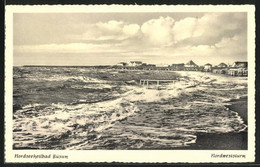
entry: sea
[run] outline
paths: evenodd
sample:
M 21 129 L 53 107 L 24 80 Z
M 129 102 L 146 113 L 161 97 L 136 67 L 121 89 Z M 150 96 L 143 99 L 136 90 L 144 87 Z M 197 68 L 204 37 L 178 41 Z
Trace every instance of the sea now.
M 181 71 L 172 72 L 156 71 L 130 71 L 111 69 L 99 69 L 79 67 L 13 67 L 13 149 L 20 149 L 85 150 L 109 150 L 113 149 L 120 150 L 151 149 L 171 149 L 189 146 L 196 143 L 197 133 L 236 133 L 247 131 L 247 126 L 239 115 L 225 107 L 231 99 L 236 99 L 247 96 L 247 77 L 237 77 L 203 72 Z M 140 79 L 166 79 L 170 80 L 157 84 L 157 82 L 146 84 L 140 83 Z

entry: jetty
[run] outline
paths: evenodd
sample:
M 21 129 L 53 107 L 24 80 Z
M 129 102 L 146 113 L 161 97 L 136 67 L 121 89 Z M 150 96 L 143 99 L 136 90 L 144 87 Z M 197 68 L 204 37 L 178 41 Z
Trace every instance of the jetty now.
M 160 83 L 163 83 L 168 82 L 169 83 L 170 82 L 174 84 L 176 81 L 177 80 L 162 80 L 148 79 L 140 79 L 140 83 L 138 84 L 145 86 L 147 86 L 147 89 L 149 87 L 149 83 L 156 83 L 157 89 L 159 89 Z

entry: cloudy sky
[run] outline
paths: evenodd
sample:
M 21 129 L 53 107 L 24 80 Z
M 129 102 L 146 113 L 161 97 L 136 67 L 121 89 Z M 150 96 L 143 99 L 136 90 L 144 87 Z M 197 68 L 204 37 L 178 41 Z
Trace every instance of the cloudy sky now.
M 237 61 L 247 61 L 247 17 L 246 13 L 236 13 L 231 13 L 89 13 L 75 14 L 49 13 L 47 14 L 19 13 L 14 14 L 13 32 L 14 58 L 14 65 L 104 65 L 115 64 L 122 61 L 126 62 L 134 60 L 142 61 L 147 63 L 160 64 L 187 63 L 187 61 L 192 60 L 199 65 L 210 63 L 215 65 L 221 62 L 230 63 Z

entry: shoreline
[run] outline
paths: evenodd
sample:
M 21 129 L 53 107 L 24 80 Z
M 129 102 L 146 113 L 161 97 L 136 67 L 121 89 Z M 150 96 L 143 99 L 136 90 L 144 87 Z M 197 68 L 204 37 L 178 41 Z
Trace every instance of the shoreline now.
M 236 132 L 230 133 L 202 133 L 198 133 L 196 134 L 197 138 L 196 143 L 191 144 L 190 146 L 174 148 L 177 150 L 177 149 L 182 150 L 247 150 L 248 146 L 248 134 L 247 129 L 246 131 L 235 133 Z M 242 97 L 238 99 L 232 99 L 228 101 L 229 105 L 224 105 L 229 109 L 226 111 L 232 111 L 237 112 L 239 116 L 243 119 L 244 122 L 247 126 L 247 120 L 248 118 L 247 113 L 247 95 L 246 97 Z
M 230 104 L 226 105 L 225 106 L 225 107 L 232 111 L 236 112 L 242 119 L 247 126 L 248 124 L 248 118 L 247 107 L 248 109 L 247 102 L 247 96 L 243 96 L 238 99 L 232 99 L 229 101 L 227 102 Z

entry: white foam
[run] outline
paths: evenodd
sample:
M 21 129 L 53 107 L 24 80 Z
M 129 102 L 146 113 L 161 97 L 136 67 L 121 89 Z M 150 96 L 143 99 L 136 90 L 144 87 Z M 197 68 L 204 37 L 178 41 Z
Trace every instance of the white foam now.
M 73 76 L 59 75 L 58 74 L 42 76 L 39 73 L 39 77 L 38 75 L 32 76 L 27 77 L 29 78 L 24 78 L 27 80 L 39 82 L 46 81 L 73 81 L 71 82 L 75 81 L 87 83 L 104 83 L 105 81 L 94 78 L 89 77 L 85 76 L 75 76 L 77 77 Z
M 40 104 L 30 105 L 25 106 L 23 109 L 16 113 L 17 118 L 14 121 L 14 129 L 22 129 L 24 132 L 33 134 L 28 138 L 32 139 L 40 134 L 44 134 L 47 136 L 58 136 L 67 132 L 73 130 L 73 125 L 75 129 L 75 127 L 84 126 L 91 124 L 91 126 L 87 127 L 86 133 L 93 131 L 100 131 L 109 127 L 113 122 L 117 121 L 134 114 L 139 109 L 134 104 L 119 97 L 119 99 L 103 102 L 92 104 L 81 104 L 73 106 L 74 105 L 67 105 L 59 103 L 57 104 L 53 104 L 47 108 L 42 110 L 52 110 L 52 112 L 36 111 L 34 110 L 33 106 L 40 106 Z M 23 115 L 19 117 L 25 109 L 27 109 L 30 108 L 34 111 L 31 112 L 39 112 L 40 115 L 36 117 L 26 117 Z M 18 138 L 24 138 L 25 136 L 21 132 L 17 133 L 14 133 L 15 140 Z M 126 104 L 123 108 L 121 105 L 122 103 Z M 81 133 L 80 135 L 85 135 L 85 133 Z M 46 114 L 42 115 L 41 116 L 41 112 Z
M 196 80 L 203 83 L 204 82 L 212 82 L 221 84 L 226 83 L 234 84 L 233 83 L 247 84 L 247 77 L 233 77 L 225 75 L 221 75 L 212 73 L 205 72 L 189 71 L 176 71 L 176 73 L 180 74 L 182 76 L 187 76 L 191 79 Z

